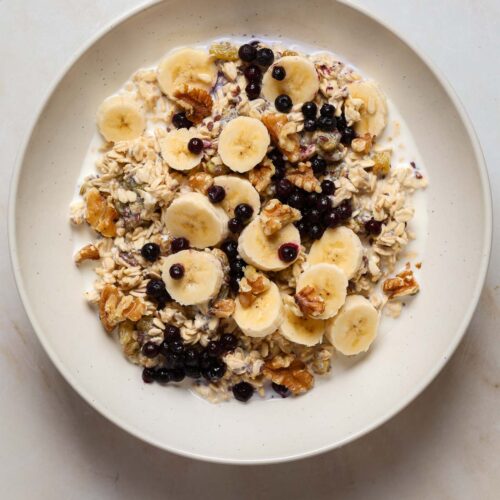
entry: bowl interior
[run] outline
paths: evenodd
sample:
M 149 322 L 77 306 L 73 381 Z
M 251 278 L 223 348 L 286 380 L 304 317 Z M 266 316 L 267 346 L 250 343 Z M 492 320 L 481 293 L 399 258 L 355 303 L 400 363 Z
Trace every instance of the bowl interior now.
M 468 131 L 450 96 L 430 69 L 405 43 L 376 21 L 351 8 L 329 0 L 308 1 L 288 0 L 285 13 L 281 2 L 232 0 L 213 2 L 193 0 L 187 9 L 184 1 L 172 0 L 155 5 L 118 24 L 80 56 L 60 81 L 35 126 L 14 186 L 11 232 L 14 264 L 25 305 L 41 341 L 65 377 L 88 401 L 117 424 L 145 440 L 175 452 L 218 461 L 245 462 L 271 462 L 302 456 L 342 444 L 384 421 L 400 409 L 428 383 L 453 350 L 461 336 L 475 304 L 484 275 L 488 250 L 490 216 L 485 176 Z M 405 118 L 429 172 L 430 185 L 426 193 L 428 224 L 421 276 L 422 292 L 397 322 L 388 323 L 371 353 L 360 362 L 346 365 L 339 361 L 331 377 L 308 394 L 296 399 L 212 405 L 183 390 L 143 385 L 137 368 L 124 360 L 117 345 L 103 333 L 95 313 L 81 298 L 85 279 L 72 262 L 76 234 L 68 221 L 68 206 L 73 197 L 82 162 L 95 128 L 95 111 L 101 100 L 121 86 L 134 70 L 156 62 L 168 49 L 230 35 L 254 35 L 274 39 L 285 38 L 336 52 L 379 81 Z

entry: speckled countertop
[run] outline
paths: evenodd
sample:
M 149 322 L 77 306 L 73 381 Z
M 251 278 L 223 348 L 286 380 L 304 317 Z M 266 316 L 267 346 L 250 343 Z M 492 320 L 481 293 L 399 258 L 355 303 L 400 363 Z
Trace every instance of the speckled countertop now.
M 17 296 L 8 256 L 6 214 L 10 174 L 22 140 L 47 89 L 69 58 L 88 38 L 120 13 L 142 2 L 138 0 L 0 0 L 0 110 L 0 144 L 3 155 L 0 167 L 4 181 L 0 186 L 1 227 L 0 352 L 0 479 L 2 498 L 23 499 L 39 498 L 62 499 L 212 498 L 347 499 L 497 499 L 500 494 L 500 277 L 500 208 L 497 203 L 492 261 L 480 303 L 467 334 L 452 359 L 426 391 L 404 411 L 376 431 L 344 448 L 310 459 L 282 465 L 249 467 L 223 466 L 192 461 L 157 450 L 124 433 L 91 409 L 66 383 L 51 364 L 34 335 Z M 500 199 L 499 103 L 500 73 L 497 50 L 500 45 L 500 3 L 496 0 L 422 0 L 418 2 L 401 2 L 397 0 L 357 0 L 352 2 L 383 18 L 432 58 L 451 82 L 464 103 L 479 136 L 489 168 L 494 199 Z

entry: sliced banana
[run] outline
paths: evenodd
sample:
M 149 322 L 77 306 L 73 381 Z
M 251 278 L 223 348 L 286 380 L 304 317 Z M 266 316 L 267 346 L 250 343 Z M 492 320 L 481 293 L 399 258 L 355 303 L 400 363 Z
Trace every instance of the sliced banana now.
M 319 89 L 319 79 L 313 63 L 304 57 L 298 56 L 285 56 L 280 59 L 265 72 L 263 79 L 263 84 L 262 88 L 263 94 L 267 100 L 274 102 L 277 96 L 281 94 L 286 94 L 291 98 L 294 105 L 308 101 L 313 100 Z M 275 65 L 281 66 L 285 69 L 286 75 L 282 81 L 278 81 L 272 77 L 272 72 Z
M 228 218 L 223 209 L 212 205 L 205 196 L 199 193 L 193 192 L 184 194 L 175 199 L 162 213 L 162 219 L 166 229 L 175 237 L 184 237 L 188 239 L 192 247 L 203 249 L 204 248 L 216 245 L 227 236 L 227 228 Z
M 346 299 L 346 293 L 348 281 L 344 272 L 337 266 L 333 264 L 321 263 L 310 267 L 301 274 L 298 279 L 296 289 L 298 292 L 307 286 L 313 286 L 318 293 L 323 299 L 325 303 L 325 309 L 323 313 L 317 316 L 320 319 L 327 319 L 333 317 L 344 303 Z
M 204 153 L 194 154 L 188 150 L 188 141 L 196 135 L 196 131 L 193 129 L 180 129 L 168 132 L 165 137 L 161 138 L 159 142 L 162 157 L 169 167 L 179 171 L 190 170 L 199 164 Z
M 257 296 L 252 304 L 248 307 L 243 307 L 237 297 L 236 301 L 235 310 L 233 317 L 238 326 L 247 336 L 254 337 L 263 337 L 273 333 L 278 329 L 283 319 L 283 305 L 280 293 L 276 284 L 271 282 L 269 289 Z
M 354 129 L 359 136 L 363 136 L 366 132 L 374 136 L 379 136 L 383 131 L 387 123 L 387 115 L 388 113 L 386 99 L 378 85 L 372 81 L 358 81 L 348 85 L 349 94 L 350 98 L 361 99 L 364 103 L 360 110 L 361 119 L 354 124 Z
M 292 224 L 288 224 L 284 227 L 272 235 L 268 236 L 264 234 L 260 219 L 258 217 L 245 227 L 240 236 L 238 242 L 238 252 L 245 261 L 259 269 L 266 271 L 276 271 L 284 269 L 294 262 L 285 262 L 280 259 L 278 253 L 279 247 L 285 243 L 293 243 L 300 246 L 300 234 L 296 227 Z
M 312 265 L 320 263 L 329 263 L 334 264 L 341 268 L 349 280 L 353 277 L 361 266 L 363 254 L 363 246 L 358 236 L 349 228 L 343 226 L 335 228 L 330 228 L 326 230 L 321 238 L 313 243 L 310 249 L 307 259 L 307 263 Z
M 292 342 L 307 346 L 312 346 L 321 342 L 325 330 L 326 322 L 323 320 L 312 319 L 304 317 L 300 317 L 294 314 L 291 308 L 285 306 L 283 320 L 279 328 L 279 331 L 281 335 Z
M 145 114 L 139 103 L 133 98 L 129 96 L 119 95 L 115 95 L 109 97 L 102 102 L 97 113 L 97 121 L 100 132 L 107 141 L 116 142 L 130 140 L 137 138 L 143 133 L 146 125 L 146 119 Z
M 374 340 L 377 334 L 379 315 L 374 306 L 364 297 L 360 295 L 350 295 L 336 317 L 331 319 L 327 325 L 326 336 L 333 346 L 340 352 L 345 355 L 355 355 L 367 351 Z
M 165 283 L 167 291 L 175 301 L 182 305 L 192 305 L 205 303 L 217 295 L 223 282 L 223 271 L 220 261 L 213 255 L 207 252 L 189 249 L 181 251 L 165 258 L 162 266 L 162 277 Z M 171 266 L 175 264 L 181 264 L 184 268 L 184 274 L 182 278 L 177 280 L 171 278 L 169 271 Z
M 220 204 L 230 219 L 235 216 L 234 211 L 237 206 L 242 203 L 247 204 L 252 207 L 253 211 L 252 220 L 259 214 L 261 205 L 259 193 L 248 180 L 232 175 L 226 175 L 222 176 L 219 176 L 214 179 L 214 184 L 223 187 L 225 191 L 225 196 L 223 200 Z
M 217 70 L 212 58 L 206 51 L 189 48 L 185 48 L 171 54 L 161 61 L 158 67 L 157 76 L 159 87 L 168 97 L 173 98 L 176 91 L 185 84 L 202 89 L 209 92 L 214 85 L 217 77 Z
M 270 137 L 266 127 L 261 121 L 255 118 L 240 116 L 228 122 L 222 131 L 219 138 L 218 149 L 219 154 L 224 164 L 228 166 L 233 171 L 241 173 L 247 172 L 261 162 L 265 155 L 270 142 Z

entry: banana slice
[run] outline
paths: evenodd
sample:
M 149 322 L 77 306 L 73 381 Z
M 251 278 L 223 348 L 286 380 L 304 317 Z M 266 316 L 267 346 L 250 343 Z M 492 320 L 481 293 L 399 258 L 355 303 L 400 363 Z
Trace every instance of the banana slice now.
M 379 315 L 374 306 L 364 297 L 360 295 L 350 295 L 336 317 L 331 319 L 328 323 L 326 333 L 327 338 L 336 349 L 344 355 L 353 355 L 367 351 L 374 340 L 377 334 Z
M 271 282 L 269 289 L 256 297 L 253 303 L 248 307 L 243 307 L 237 297 L 236 301 L 235 310 L 233 317 L 238 326 L 247 336 L 254 337 L 263 337 L 273 333 L 278 329 L 283 319 L 283 305 L 280 293 L 276 284 Z
M 222 131 L 219 138 L 218 149 L 219 154 L 224 164 L 228 166 L 231 170 L 241 173 L 247 172 L 261 162 L 265 155 L 270 142 L 269 134 L 264 124 L 259 119 L 241 116 L 228 122 Z
M 325 303 L 325 309 L 323 313 L 317 316 L 320 319 L 327 319 L 333 317 L 344 303 L 346 299 L 346 292 L 348 281 L 344 272 L 337 266 L 333 264 L 321 263 L 310 267 L 301 274 L 298 279 L 296 289 L 299 292 L 308 285 L 313 286 L 318 293 L 323 299 Z
M 307 258 L 307 262 L 312 265 L 320 263 L 329 263 L 334 264 L 341 268 L 349 280 L 353 277 L 361 266 L 363 254 L 363 246 L 358 236 L 351 229 L 342 226 L 337 228 L 330 228 L 326 230 L 321 238 L 313 243 L 311 247 Z
M 261 205 L 259 193 L 248 180 L 232 175 L 228 175 L 224 176 L 219 176 L 214 179 L 214 184 L 223 187 L 225 191 L 225 196 L 223 200 L 220 204 L 230 219 L 235 216 L 234 211 L 237 205 L 244 203 L 250 205 L 253 210 L 252 220 L 259 214 Z
M 185 250 L 172 254 L 165 258 L 162 267 L 162 277 L 165 283 L 167 291 L 174 300 L 182 305 L 192 305 L 205 303 L 217 295 L 223 282 L 223 271 L 220 261 L 213 255 L 207 252 L 195 250 Z M 171 278 L 169 270 L 173 264 L 181 264 L 184 268 L 184 276 L 180 279 L 176 280 Z
M 245 227 L 240 236 L 238 242 L 238 251 L 243 259 L 248 263 L 261 270 L 268 271 L 276 271 L 284 269 L 294 262 L 285 262 L 280 259 L 278 253 L 279 247 L 285 243 L 294 243 L 300 247 L 300 234 L 296 227 L 292 224 L 288 224 L 284 227 L 272 235 L 268 236 L 264 234 L 260 219 L 258 217 Z
M 168 166 L 176 170 L 182 171 L 191 169 L 198 165 L 202 159 L 203 153 L 194 154 L 188 150 L 188 141 L 196 135 L 196 131 L 193 129 L 178 129 L 167 133 L 165 137 L 159 140 L 159 143 L 162 157 Z
M 192 247 L 203 249 L 212 246 L 216 245 L 227 236 L 227 228 L 228 218 L 223 209 L 212 205 L 205 196 L 199 193 L 193 192 L 184 194 L 175 199 L 162 213 L 162 218 L 166 229 L 175 237 L 184 237 L 188 239 Z
M 174 92 L 185 84 L 202 89 L 209 92 L 214 85 L 217 77 L 217 70 L 212 58 L 206 51 L 189 48 L 185 48 L 171 54 L 161 61 L 158 67 L 157 76 L 159 87 L 168 97 L 174 98 Z
M 120 95 L 115 95 L 109 97 L 102 102 L 97 113 L 97 121 L 100 132 L 107 141 L 116 142 L 130 140 L 139 137 L 145 129 L 146 123 L 145 113 L 137 101 L 131 97 Z
M 359 136 L 363 136 L 366 132 L 374 136 L 379 136 L 383 131 L 387 123 L 387 118 L 388 110 L 385 96 L 375 82 L 371 81 L 358 81 L 348 85 L 349 95 L 351 98 L 361 99 L 364 103 L 360 110 L 361 119 L 354 124 L 354 129 Z
M 313 63 L 305 58 L 300 56 L 285 56 L 280 59 L 264 73 L 262 91 L 266 99 L 273 102 L 279 94 L 286 94 L 291 98 L 294 105 L 308 101 L 313 100 L 319 89 L 319 79 Z M 282 81 L 275 80 L 272 76 L 273 67 L 277 65 L 281 66 L 285 69 L 286 75 Z
M 290 308 L 285 306 L 283 320 L 279 328 L 279 331 L 282 336 L 291 341 L 306 346 L 312 346 L 321 342 L 325 330 L 326 322 L 323 320 L 312 319 L 296 316 Z

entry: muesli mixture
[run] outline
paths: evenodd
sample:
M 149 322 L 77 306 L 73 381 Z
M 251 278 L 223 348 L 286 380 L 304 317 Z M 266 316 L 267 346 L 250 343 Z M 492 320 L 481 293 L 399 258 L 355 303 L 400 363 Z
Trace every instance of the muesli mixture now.
M 409 265 L 397 261 L 412 236 L 406 226 L 414 214 L 410 199 L 413 192 L 428 183 L 415 164 L 395 164 L 390 148 L 377 143 L 389 120 L 386 100 L 377 83 L 367 80 L 329 53 L 302 54 L 279 46 L 256 41 L 239 46 L 227 41 L 216 41 L 208 49 L 184 48 L 168 54 L 156 68 L 138 70 L 120 92 L 104 100 L 97 113 L 97 124 L 104 141 L 94 174 L 85 179 L 80 189 L 81 199 L 71 205 L 71 219 L 74 224 L 88 224 L 96 233 L 95 240 L 76 252 L 75 263 L 97 260 L 95 288 L 85 294 L 89 302 L 96 305 L 105 332 L 116 335 L 127 358 L 142 367 L 142 380 L 166 384 L 191 378 L 196 391 L 214 403 L 234 396 L 238 401 L 248 401 L 255 392 L 263 396 L 269 384 L 279 396 L 300 395 L 313 388 L 315 377 L 329 372 L 333 353 L 350 356 L 365 352 L 376 338 L 381 310 L 388 302 L 397 313 L 402 297 L 416 294 L 420 288 Z

